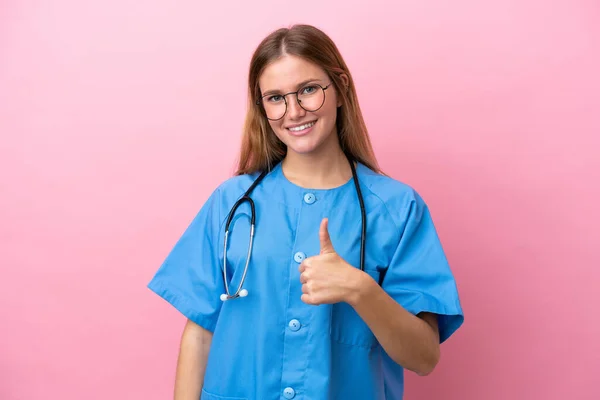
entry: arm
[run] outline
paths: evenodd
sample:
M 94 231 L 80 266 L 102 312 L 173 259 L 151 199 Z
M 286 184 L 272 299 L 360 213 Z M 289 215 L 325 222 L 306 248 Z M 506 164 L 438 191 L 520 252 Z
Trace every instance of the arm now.
M 321 251 L 319 255 L 303 259 L 299 268 L 302 287 L 302 301 L 312 305 L 343 302 L 350 304 L 372 331 L 388 355 L 398 364 L 420 375 L 427 375 L 435 368 L 440 356 L 440 336 L 436 314 L 422 313 L 415 316 L 389 295 L 366 273 L 350 265 L 337 254 L 331 242 L 327 229 L 327 218 L 321 222 L 320 233 Z
M 396 363 L 420 375 L 426 375 L 433 371 L 438 362 L 440 355 L 439 336 L 437 318 L 434 314 L 423 313 L 416 316 L 409 312 L 393 299 L 367 274 L 353 268 L 350 272 L 356 272 L 355 276 L 349 280 L 351 287 L 345 300 L 350 304 L 370 328 L 386 352 Z
M 184 328 L 181 340 L 180 349 L 177 365 L 174 394 L 174 400 L 196 400 L 200 398 L 209 351 L 212 339 L 212 333 L 193 322 L 188 320 Z

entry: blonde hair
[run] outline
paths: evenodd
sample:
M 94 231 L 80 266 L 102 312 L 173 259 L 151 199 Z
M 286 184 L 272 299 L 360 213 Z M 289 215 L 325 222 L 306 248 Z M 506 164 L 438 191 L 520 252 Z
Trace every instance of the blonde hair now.
M 257 103 L 261 96 L 258 80 L 265 68 L 272 62 L 285 55 L 294 55 L 320 66 L 330 78 L 341 101 L 341 107 L 338 108 L 336 124 L 341 148 L 348 156 L 375 171 L 380 172 L 358 101 L 354 83 L 348 68 L 334 42 L 322 31 L 312 26 L 303 24 L 279 29 L 271 33 L 259 45 L 251 58 L 248 80 L 248 110 L 245 120 L 236 176 L 270 169 L 284 158 L 287 152 L 285 144 L 279 140 L 272 130 L 262 110 L 262 105 Z M 348 80 L 346 84 L 341 75 L 346 75 Z

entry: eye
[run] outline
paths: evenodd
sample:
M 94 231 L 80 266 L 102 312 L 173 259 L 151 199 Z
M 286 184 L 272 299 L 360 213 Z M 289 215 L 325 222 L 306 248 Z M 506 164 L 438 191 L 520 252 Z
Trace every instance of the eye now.
M 281 102 L 283 100 L 283 96 L 279 95 L 271 95 L 273 96 L 268 96 L 267 99 L 268 102 Z
M 319 87 L 315 85 L 310 85 L 305 87 L 301 90 L 301 94 L 304 94 L 309 95 L 315 93 L 318 89 Z

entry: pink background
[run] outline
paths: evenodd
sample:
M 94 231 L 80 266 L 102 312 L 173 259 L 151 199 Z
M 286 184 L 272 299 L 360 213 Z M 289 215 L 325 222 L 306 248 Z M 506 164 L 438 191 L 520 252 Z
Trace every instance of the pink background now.
M 314 23 L 333 36 L 352 70 L 378 157 L 385 171 L 419 189 L 430 206 L 457 279 L 466 315 L 465 326 L 443 346 L 442 361 L 432 375 L 423 379 L 407 373 L 407 399 L 598 399 L 600 364 L 600 256 L 593 246 L 598 244 L 600 161 L 600 4 L 597 0 L 399 1 L 301 1 L 216 1 L 26 1 L 4 0 L 0 12 L 0 250 L 2 274 L 0 296 L 0 400 L 165 399 L 172 397 L 172 382 L 183 318 L 145 286 L 212 189 L 233 171 L 246 101 L 246 76 L 249 57 L 261 38 L 273 29 L 296 22 Z

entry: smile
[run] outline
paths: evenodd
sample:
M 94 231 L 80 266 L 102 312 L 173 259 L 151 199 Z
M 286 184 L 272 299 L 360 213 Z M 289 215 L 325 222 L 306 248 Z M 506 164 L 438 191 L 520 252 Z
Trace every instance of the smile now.
M 290 128 L 286 128 L 292 132 L 300 132 L 311 127 L 315 125 L 316 121 L 314 121 L 296 127 Z

